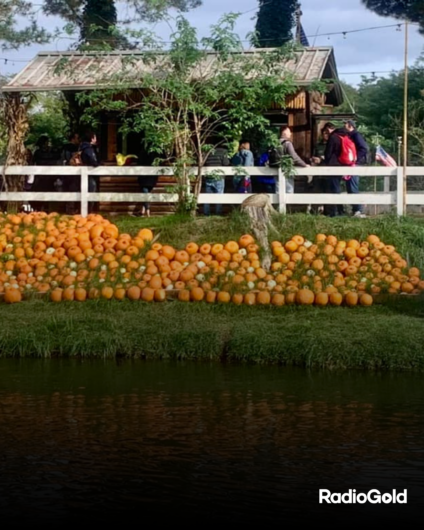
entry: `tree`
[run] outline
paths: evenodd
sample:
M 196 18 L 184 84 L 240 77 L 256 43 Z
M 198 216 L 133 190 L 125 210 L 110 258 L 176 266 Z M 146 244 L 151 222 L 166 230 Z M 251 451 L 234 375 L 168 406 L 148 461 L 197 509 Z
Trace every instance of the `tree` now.
M 54 149 L 60 149 L 66 141 L 69 130 L 69 126 L 65 111 L 67 106 L 65 99 L 61 93 L 50 92 L 39 94 L 34 98 L 28 111 L 29 129 L 26 139 L 26 145 L 33 147 L 41 135 L 47 135 L 49 138 Z
M 424 5 L 422 0 L 362 0 L 366 7 L 371 10 L 382 16 L 388 16 L 400 19 L 406 19 L 412 22 L 419 23 L 421 27 L 421 32 L 424 32 Z
M 259 9 L 255 28 L 256 34 L 256 47 L 266 48 L 273 47 L 279 47 L 293 39 L 292 30 L 295 24 L 295 15 L 298 4 L 298 0 L 259 0 Z
M 387 78 L 363 77 L 362 82 L 357 89 L 350 87 L 348 92 L 358 116 L 358 122 L 370 141 L 378 136 L 379 143 L 397 159 L 398 143 L 398 138 L 403 136 L 403 117 L 404 71 L 394 72 Z M 408 126 L 408 165 L 422 165 L 424 160 L 424 55 L 409 70 Z M 409 177 L 407 184 L 416 189 L 422 189 L 422 178 Z M 343 109 L 337 108 L 336 113 Z
M 80 30 L 81 36 L 81 40 L 85 45 L 94 46 L 99 43 L 103 43 L 110 44 L 113 48 L 117 44 L 116 37 L 113 33 L 113 29 L 117 26 L 117 11 L 113 0 L 86 0 L 82 13 L 81 19 L 82 21 Z
M 195 30 L 183 16 L 178 17 L 169 52 L 157 51 L 159 44 L 150 43 L 152 51 L 126 59 L 121 70 L 113 79 L 109 78 L 107 87 L 80 95 L 84 103 L 89 102 L 87 118 L 93 120 L 100 111 L 118 111 L 125 117 L 123 134 L 133 131 L 143 132 L 148 150 L 157 156 L 157 163 L 171 165 L 176 176 L 180 210 L 195 212 L 201 185 L 202 169 L 208 156 L 213 149 L 240 139 L 244 131 L 257 127 L 266 138 L 270 121 L 263 116 L 273 103 L 285 104 L 287 95 L 297 91 L 293 75 L 286 72 L 285 65 L 290 50 L 285 48 L 252 54 L 244 54 L 239 36 L 233 32 L 238 15 L 231 14 L 225 16 L 211 29 L 210 36 L 199 41 Z M 194 183 L 194 195 L 190 192 Z
M 26 46 L 35 43 L 45 44 L 49 39 L 49 34 L 43 29 L 38 28 L 33 7 L 30 2 L 23 0 L 0 0 L 0 50 L 18 49 L 22 46 Z M 27 21 L 24 27 L 18 27 L 18 17 L 24 17 Z
M 69 25 L 69 31 L 79 28 L 80 38 L 80 45 L 100 48 L 105 45 L 110 48 L 130 48 L 129 42 L 120 34 L 115 0 L 44 0 L 44 12 L 48 15 L 61 16 Z M 201 4 L 201 0 L 124 0 L 120 2 L 133 10 L 133 15 L 127 20 L 120 21 L 125 25 L 133 22 L 158 20 L 164 17 L 167 11 L 172 8 L 184 11 L 197 7 Z

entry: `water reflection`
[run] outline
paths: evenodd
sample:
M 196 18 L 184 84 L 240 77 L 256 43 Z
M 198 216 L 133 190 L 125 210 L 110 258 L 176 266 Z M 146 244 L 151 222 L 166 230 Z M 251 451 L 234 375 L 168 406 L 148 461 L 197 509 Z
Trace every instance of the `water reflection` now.
M 121 518 L 131 513 L 154 516 L 156 521 L 169 516 L 224 522 L 280 522 L 291 517 L 300 522 L 324 513 L 317 501 L 319 487 L 336 491 L 380 489 L 386 491 L 408 488 L 409 504 L 400 515 L 413 517 L 424 507 L 422 390 L 421 376 L 407 374 L 389 375 L 308 373 L 302 370 L 216 365 L 186 365 L 159 363 L 84 363 L 60 361 L 2 361 L 0 371 L 0 514 L 12 521 L 63 522 L 87 516 L 98 522 L 110 522 L 113 517 Z M 332 507 L 331 516 L 375 514 L 378 507 Z M 392 517 L 401 507 L 385 506 L 379 516 Z

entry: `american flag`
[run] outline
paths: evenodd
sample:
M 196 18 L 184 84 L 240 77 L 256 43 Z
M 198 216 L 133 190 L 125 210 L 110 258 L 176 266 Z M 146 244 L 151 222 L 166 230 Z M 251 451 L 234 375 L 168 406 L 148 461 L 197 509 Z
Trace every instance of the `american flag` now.
M 376 151 L 376 161 L 387 167 L 397 167 L 397 163 L 396 162 L 381 146 L 377 146 Z

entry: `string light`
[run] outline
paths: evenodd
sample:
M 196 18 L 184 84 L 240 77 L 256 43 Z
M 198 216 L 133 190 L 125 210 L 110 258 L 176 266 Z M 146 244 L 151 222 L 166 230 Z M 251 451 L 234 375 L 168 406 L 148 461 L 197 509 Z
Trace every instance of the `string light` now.
M 406 23 L 397 23 L 388 25 L 368 27 L 342 31 L 338 32 L 334 32 L 318 34 L 314 35 L 308 35 L 307 38 L 328 37 L 328 40 L 332 40 L 329 37 L 334 36 L 342 35 L 343 39 L 347 39 L 348 34 L 361 32 L 372 31 L 396 27 L 396 31 L 402 31 L 402 27 Z M 77 37 L 61 36 L 56 39 L 58 40 L 63 39 L 77 41 L 80 39 Z M 33 60 L 31 59 L 14 59 L 13 61 L 17 63 L 27 63 Z M 4 61 L 4 64 L 11 60 L 0 56 L 0 60 Z M 161 41 L 165 44 L 171 44 L 171 41 Z M 263 43 L 264 42 L 275 39 L 262 39 Z M 241 42 L 251 42 L 248 40 L 241 40 Z M 103 41 L 103 39 L 92 39 L 94 40 Z M 420 24 L 411 24 L 417 26 Z M 251 11 L 247 11 L 243 14 L 250 12 Z

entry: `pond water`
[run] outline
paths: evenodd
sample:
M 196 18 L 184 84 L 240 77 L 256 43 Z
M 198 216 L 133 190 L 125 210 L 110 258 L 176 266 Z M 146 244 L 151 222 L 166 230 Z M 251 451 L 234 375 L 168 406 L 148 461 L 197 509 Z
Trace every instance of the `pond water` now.
M 102 523 L 119 521 L 128 525 L 133 514 L 138 524 L 164 521 L 272 524 L 290 522 L 315 522 L 322 516 L 333 522 L 369 521 L 371 516 L 390 523 L 400 516 L 403 522 L 420 522 L 424 511 L 424 460 L 423 375 L 402 373 L 316 372 L 278 367 L 184 363 L 1 359 L 0 370 L 0 515 L 7 528 L 27 522 L 52 523 L 92 521 Z M 319 505 L 319 488 L 344 493 L 353 488 L 362 493 L 375 488 L 383 492 L 407 490 L 407 505 Z

